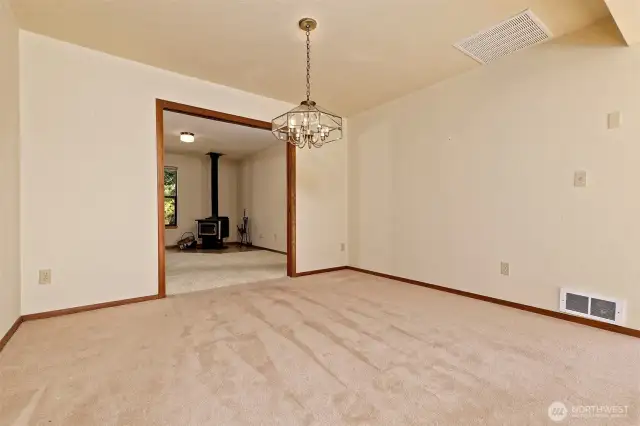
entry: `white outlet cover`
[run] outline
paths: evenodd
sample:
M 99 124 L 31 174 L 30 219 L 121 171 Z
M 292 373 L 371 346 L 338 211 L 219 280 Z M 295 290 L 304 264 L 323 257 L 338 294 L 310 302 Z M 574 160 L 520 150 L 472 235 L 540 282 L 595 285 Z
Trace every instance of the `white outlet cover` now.
M 587 172 L 585 171 L 576 171 L 574 174 L 574 187 L 586 187 L 587 185 Z
M 51 283 L 51 270 L 39 270 L 39 284 L 44 285 L 52 284 Z
M 510 275 L 510 266 L 508 262 L 501 262 L 501 275 L 508 276 Z

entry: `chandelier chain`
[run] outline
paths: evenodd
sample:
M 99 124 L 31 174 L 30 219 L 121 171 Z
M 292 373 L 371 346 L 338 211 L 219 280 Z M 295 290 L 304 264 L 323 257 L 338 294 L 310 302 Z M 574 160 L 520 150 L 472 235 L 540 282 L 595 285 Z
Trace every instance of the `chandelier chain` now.
M 298 27 L 305 32 L 306 38 L 306 100 L 296 107 L 272 120 L 272 132 L 277 139 L 287 142 L 298 148 L 319 148 L 325 144 L 342 138 L 343 131 L 342 124 L 342 117 L 338 116 L 320 108 L 311 99 L 311 45 L 310 34 L 317 26 L 317 22 L 311 18 L 304 18 L 299 20 Z
M 306 77 L 306 84 L 307 88 L 306 95 L 307 101 L 310 101 L 311 87 L 310 73 L 311 69 L 310 48 L 310 27 L 307 23 L 306 30 L 306 44 L 307 54 Z

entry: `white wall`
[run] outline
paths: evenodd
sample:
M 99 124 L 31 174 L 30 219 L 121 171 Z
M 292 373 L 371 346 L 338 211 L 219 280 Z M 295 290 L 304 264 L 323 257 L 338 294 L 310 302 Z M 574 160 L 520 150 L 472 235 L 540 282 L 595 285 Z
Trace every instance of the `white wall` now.
M 640 219 L 640 63 L 640 49 L 620 47 L 612 23 L 605 22 L 586 31 L 519 54 L 350 118 L 349 178 L 350 188 L 349 219 L 350 265 L 553 310 L 557 309 L 559 288 L 565 286 L 628 300 L 628 326 L 640 329 Z M 621 110 L 624 126 L 614 130 L 607 130 L 607 113 Z M 573 188 L 573 175 L 576 170 L 588 171 L 588 187 Z M 511 262 L 511 277 L 500 276 L 500 261 Z
M 290 104 L 182 76 L 27 32 L 20 31 L 22 165 L 22 309 L 25 314 L 155 294 L 157 290 L 157 240 L 155 99 L 160 98 L 266 121 L 291 108 Z M 38 269 L 51 268 L 53 285 L 37 285 Z M 304 251 L 298 255 L 302 262 L 309 253 Z
M 347 149 L 348 143 L 345 131 L 345 138 L 326 145 L 319 149 L 306 149 L 298 150 L 296 162 L 297 179 L 296 184 L 296 218 L 297 272 L 303 272 L 347 265 Z M 348 123 L 344 120 L 345 128 Z
M 193 232 L 197 237 L 196 220 L 211 216 L 210 167 L 211 158 L 202 154 L 187 154 L 165 153 L 165 166 L 177 167 L 178 171 L 178 212 L 177 229 L 165 228 L 165 246 L 174 246 L 185 232 Z M 236 236 L 238 187 L 238 171 L 239 165 L 237 161 L 222 157 L 218 159 L 219 169 L 219 195 L 218 199 L 220 215 L 230 217 L 230 237 L 224 240 L 230 242 L 237 240 Z
M 3 197 L 0 206 L 0 339 L 6 333 L 20 315 L 20 251 L 19 230 L 20 226 L 19 185 L 19 67 L 18 30 L 7 1 L 0 0 L 0 59 L 0 119 L 0 193 Z
M 297 149 L 296 168 L 296 250 L 297 262 L 296 269 L 297 273 L 347 265 L 347 139 L 345 131 L 345 139 L 324 146 L 320 149 Z M 248 187 L 252 187 L 253 207 L 248 216 L 254 220 L 253 244 L 286 252 L 286 166 L 286 149 L 272 148 L 261 154 L 251 169 L 244 167 L 241 173 L 241 192 L 246 193 Z M 239 205 L 238 211 L 241 216 L 243 206 Z M 241 201 L 248 196 L 243 195 Z M 269 200 L 284 200 L 273 202 Z
M 252 241 L 254 245 L 284 252 L 287 250 L 286 240 L 287 236 L 287 198 L 286 145 L 279 143 L 243 159 L 240 165 L 240 171 L 238 209 L 239 216 L 243 216 L 243 211 L 246 207 L 249 220 Z

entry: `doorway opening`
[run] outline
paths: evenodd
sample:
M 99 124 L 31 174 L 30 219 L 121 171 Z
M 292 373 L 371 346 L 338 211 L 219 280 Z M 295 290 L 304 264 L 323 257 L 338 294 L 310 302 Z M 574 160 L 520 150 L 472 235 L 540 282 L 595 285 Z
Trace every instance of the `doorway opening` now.
M 295 147 L 277 140 L 270 133 L 272 123 L 164 100 L 156 99 L 158 230 L 158 295 L 175 294 L 274 278 L 278 275 L 296 277 L 295 258 Z M 201 131 L 200 137 L 192 131 L 194 126 Z M 181 132 L 185 134 L 186 143 L 181 143 Z

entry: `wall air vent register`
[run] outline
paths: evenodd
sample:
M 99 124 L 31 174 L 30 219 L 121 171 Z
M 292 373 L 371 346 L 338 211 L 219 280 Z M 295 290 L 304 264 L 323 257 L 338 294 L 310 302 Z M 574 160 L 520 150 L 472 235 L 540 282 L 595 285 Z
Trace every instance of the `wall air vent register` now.
M 624 325 L 625 319 L 626 302 L 622 300 L 599 296 L 597 295 L 579 292 L 562 288 L 560 293 L 560 311 L 571 314 L 595 320 L 613 324 Z

